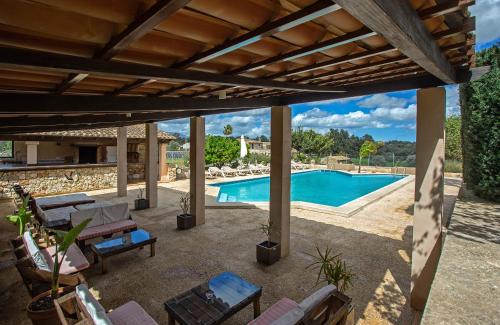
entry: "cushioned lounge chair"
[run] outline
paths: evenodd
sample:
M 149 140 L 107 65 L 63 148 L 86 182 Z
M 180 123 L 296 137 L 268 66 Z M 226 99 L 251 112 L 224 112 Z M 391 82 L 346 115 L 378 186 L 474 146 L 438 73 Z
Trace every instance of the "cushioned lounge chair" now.
M 222 166 L 221 169 L 222 172 L 224 177 L 229 176 L 237 176 L 238 172 L 237 170 L 232 168 L 228 166 Z
M 107 313 L 103 306 L 95 299 L 85 284 L 76 286 L 75 291 L 60 298 L 55 301 L 55 307 L 57 311 L 59 319 L 62 325 L 75 324 L 88 324 L 111 325 L 157 325 L 157 323 L 138 303 L 132 300 Z
M 34 261 L 28 253 L 23 240 L 18 246 L 13 247 L 16 258 L 16 267 L 21 276 L 26 287 L 31 296 L 33 297 L 51 289 L 51 279 L 52 281 L 51 271 L 44 270 L 37 268 L 37 267 Z M 85 283 L 85 278 L 80 272 L 70 274 L 60 274 L 59 281 L 60 286 L 77 286 L 78 284 Z
M 55 246 L 41 249 L 38 246 L 29 230 L 27 230 L 23 235 L 23 240 L 24 248 L 28 257 L 33 261 L 35 267 L 43 271 L 51 272 L 54 264 Z M 60 270 L 60 274 L 73 274 L 89 268 L 90 264 L 80 249 L 73 243 L 69 248 L 61 263 Z M 63 254 L 59 252 L 59 258 L 62 258 Z
M 336 287 L 332 285 L 328 285 L 315 292 L 300 303 L 298 303 L 288 298 L 284 298 L 273 305 L 258 317 L 247 325 L 279 325 L 310 324 L 350 325 L 354 324 L 354 312 L 351 305 L 351 299 L 338 291 Z

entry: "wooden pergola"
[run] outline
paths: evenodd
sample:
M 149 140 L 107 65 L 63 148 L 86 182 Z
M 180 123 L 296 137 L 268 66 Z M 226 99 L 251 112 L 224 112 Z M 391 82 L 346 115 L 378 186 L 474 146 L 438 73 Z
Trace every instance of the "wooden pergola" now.
M 442 85 L 466 82 L 481 72 L 473 70 L 475 20 L 466 12 L 473 0 L 337 0 L 235 0 L 122 0 L 100 1 L 68 0 L 3 1 L 0 16 L 0 135 L 82 128 L 118 126 L 118 156 L 126 154 L 126 125 L 147 123 L 148 144 L 148 176 L 147 194 L 155 205 L 158 149 L 152 140 L 157 132 L 155 121 L 191 117 L 191 181 L 192 209 L 198 224 L 204 223 L 204 116 L 272 106 L 271 129 L 272 145 L 270 214 L 278 229 L 272 237 L 282 243 L 282 256 L 289 254 L 290 190 L 290 137 L 291 121 L 290 104 L 410 89 L 420 89 L 417 96 L 417 165 L 413 263 L 412 268 L 412 306 L 423 309 L 440 248 L 442 193 L 445 94 Z M 126 195 L 126 181 L 119 177 L 118 188 L 119 195 Z M 127 164 L 122 160 L 118 174 Z

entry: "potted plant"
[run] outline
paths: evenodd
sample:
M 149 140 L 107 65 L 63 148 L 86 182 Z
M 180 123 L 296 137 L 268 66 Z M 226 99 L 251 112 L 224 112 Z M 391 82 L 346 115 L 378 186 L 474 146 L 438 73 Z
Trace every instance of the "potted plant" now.
M 33 298 L 27 307 L 27 313 L 29 317 L 34 325 L 59 324 L 57 313 L 53 301 L 63 295 L 74 289 L 71 287 L 59 288 L 59 273 L 62 262 L 70 246 L 74 243 L 76 238 L 92 219 L 88 218 L 78 225 L 73 228 L 69 231 L 63 231 L 51 229 L 50 231 L 54 233 L 56 252 L 54 255 L 54 261 L 51 276 L 51 290 L 45 292 Z
M 139 193 L 136 200 L 135 201 L 135 210 L 139 210 L 148 209 L 149 207 L 149 200 L 145 198 L 144 197 L 144 190 L 146 189 L 139 188 Z
M 322 282 L 335 285 L 340 292 L 344 293 L 352 284 L 352 280 L 355 275 L 351 271 L 341 257 L 341 254 L 333 254 L 333 250 L 329 247 L 326 247 L 325 251 L 323 252 L 316 246 L 317 255 L 307 254 L 314 259 L 314 262 L 307 266 L 307 269 L 311 268 L 319 270 L 316 282 L 316 285 Z
M 275 242 L 271 242 L 271 233 L 273 229 L 272 221 L 269 218 L 267 224 L 261 224 L 260 227 L 261 230 L 267 238 L 267 240 L 261 243 L 256 245 L 256 253 L 257 261 L 262 264 L 267 265 L 272 265 L 280 259 L 281 253 L 280 244 Z
M 183 230 L 191 228 L 195 226 L 195 217 L 192 215 L 187 212 L 189 212 L 190 204 L 190 193 L 188 192 L 180 198 L 179 204 L 183 214 L 177 215 L 177 227 L 179 230 Z
M 16 238 L 10 241 L 12 246 L 15 248 L 22 244 L 22 236 L 25 231 L 27 224 L 31 221 L 32 213 L 28 207 L 30 198 L 28 194 L 23 200 L 22 204 L 18 208 L 18 209 L 14 214 L 6 216 L 6 219 L 12 223 L 17 225 L 19 228 L 19 236 Z

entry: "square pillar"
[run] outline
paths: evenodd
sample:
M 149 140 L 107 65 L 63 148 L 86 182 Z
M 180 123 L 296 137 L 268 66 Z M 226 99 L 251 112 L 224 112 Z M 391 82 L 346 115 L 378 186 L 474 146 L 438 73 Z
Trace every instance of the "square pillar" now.
M 291 172 L 291 109 L 287 106 L 271 107 L 271 160 L 270 183 L 270 219 L 272 223 L 271 240 L 280 243 L 281 247 L 281 257 L 289 255 L 290 235 L 290 214 Z
M 127 158 L 127 127 L 125 126 L 123 127 L 118 127 L 117 130 L 117 192 L 119 197 L 127 197 L 127 181 L 128 177 Z
M 166 181 L 168 177 L 167 155 L 167 144 L 165 143 L 159 143 L 159 180 L 162 181 Z
M 37 160 L 37 148 L 39 144 L 39 141 L 26 141 L 25 143 L 27 147 L 27 164 L 30 165 L 36 165 L 38 161 Z
M 437 266 L 442 246 L 442 225 L 444 186 L 444 132 L 446 97 L 444 88 L 429 88 L 417 90 L 417 117 L 415 194 L 411 275 L 411 306 L 417 310 L 423 310 L 427 299 Z
M 190 195 L 190 214 L 195 215 L 196 225 L 200 225 L 205 223 L 205 119 L 202 117 L 191 117 L 190 120 Z
M 146 123 L 146 150 L 145 165 L 146 187 L 146 197 L 149 201 L 149 207 L 153 208 L 157 207 L 158 203 L 158 191 L 157 187 L 158 179 L 158 146 L 157 127 L 157 123 Z

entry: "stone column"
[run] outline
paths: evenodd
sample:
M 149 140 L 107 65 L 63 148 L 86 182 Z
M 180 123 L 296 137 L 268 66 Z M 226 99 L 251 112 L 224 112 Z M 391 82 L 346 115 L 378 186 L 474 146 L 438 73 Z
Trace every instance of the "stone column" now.
M 30 165 L 36 165 L 38 161 L 37 156 L 37 148 L 39 144 L 39 141 L 26 141 L 25 143 L 27 146 L 27 164 Z
M 158 146 L 157 127 L 157 123 L 146 123 L 146 150 L 145 165 L 146 187 L 146 197 L 149 201 L 150 208 L 154 208 L 157 207 L 158 201 L 158 192 L 157 188 L 158 178 Z
M 127 127 L 125 126 L 123 127 L 118 127 L 117 130 L 117 192 L 119 197 L 127 197 L 127 181 L 128 177 L 127 160 Z
M 270 184 L 270 217 L 272 224 L 271 240 L 280 243 L 281 247 L 281 257 L 289 255 L 290 235 L 290 224 L 291 162 L 291 109 L 287 106 L 277 106 L 271 108 L 271 161 Z
M 441 233 L 443 208 L 444 164 L 444 132 L 446 97 L 444 88 L 429 88 L 417 90 L 417 115 L 416 148 L 415 202 L 414 207 L 413 241 L 411 275 L 411 306 L 417 310 L 423 310 L 425 305 L 441 251 L 442 243 Z
M 205 119 L 202 117 L 191 117 L 190 120 L 190 204 L 190 214 L 195 215 L 196 225 L 200 225 L 205 223 L 205 156 L 204 158 L 205 150 Z
M 165 143 L 159 143 L 159 180 L 162 181 L 166 181 L 168 176 L 167 159 L 166 160 L 167 150 L 167 144 Z

